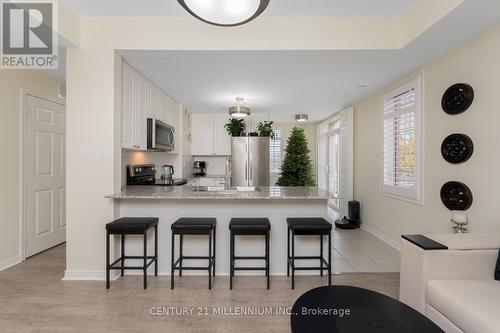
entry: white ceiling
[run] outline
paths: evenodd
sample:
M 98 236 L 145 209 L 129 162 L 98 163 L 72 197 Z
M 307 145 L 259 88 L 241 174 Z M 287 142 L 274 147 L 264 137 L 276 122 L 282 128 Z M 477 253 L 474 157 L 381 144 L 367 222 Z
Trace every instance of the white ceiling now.
M 470 39 L 494 24 L 500 22 L 500 0 L 467 0 L 465 3 L 402 50 L 358 51 L 155 51 L 120 51 L 126 61 L 154 82 L 177 101 L 186 105 L 194 112 L 225 112 L 236 96 L 241 96 L 247 99 L 254 111 L 268 111 L 274 121 L 292 121 L 295 113 L 308 113 L 311 120 L 320 120 L 345 107 L 372 94 L 452 48 Z M 366 84 L 367 88 L 359 88 L 359 84 Z
M 349 17 L 353 16 L 360 17 L 388 17 L 399 16 L 405 13 L 415 4 L 416 0 L 271 0 L 264 16 L 322 16 Z M 178 4 L 177 0 L 62 0 L 76 12 L 84 16 L 188 16 L 187 12 Z

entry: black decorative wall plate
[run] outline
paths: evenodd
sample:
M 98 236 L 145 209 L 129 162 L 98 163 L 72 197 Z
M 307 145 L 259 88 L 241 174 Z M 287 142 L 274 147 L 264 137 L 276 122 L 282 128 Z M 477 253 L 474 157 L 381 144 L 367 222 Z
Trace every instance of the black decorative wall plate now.
M 442 107 L 445 112 L 451 115 L 459 114 L 465 111 L 472 105 L 474 98 L 474 91 L 472 87 L 468 84 L 463 83 L 459 83 L 452 86 L 447 90 L 443 96 L 442 101 Z
M 463 211 L 467 210 L 472 206 L 473 200 L 473 195 L 468 186 L 460 182 L 452 181 L 443 185 L 440 195 L 443 203 L 448 209 L 453 210 Z
M 450 134 L 443 142 L 441 148 L 441 152 L 444 159 L 449 162 L 454 164 L 458 164 L 463 163 L 469 160 L 473 154 L 474 150 L 473 140 L 468 136 L 464 134 Z

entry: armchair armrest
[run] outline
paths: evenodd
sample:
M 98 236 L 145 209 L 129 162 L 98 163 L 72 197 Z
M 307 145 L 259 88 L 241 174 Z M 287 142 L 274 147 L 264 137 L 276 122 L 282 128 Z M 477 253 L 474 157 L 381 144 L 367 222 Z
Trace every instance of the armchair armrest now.
M 487 236 L 484 242 L 480 241 L 481 237 L 477 235 L 438 235 L 428 237 L 443 244 L 449 250 L 426 250 L 403 238 L 401 246 L 401 267 L 400 300 L 406 304 L 425 314 L 425 297 L 428 280 L 493 280 L 496 262 L 500 245 L 500 235 Z

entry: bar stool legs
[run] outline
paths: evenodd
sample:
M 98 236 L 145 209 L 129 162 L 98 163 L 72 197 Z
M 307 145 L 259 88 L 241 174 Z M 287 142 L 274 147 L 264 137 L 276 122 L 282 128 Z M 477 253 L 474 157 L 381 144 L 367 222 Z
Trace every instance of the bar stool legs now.
M 233 289 L 233 279 L 235 275 L 235 271 L 265 271 L 267 289 L 270 289 L 270 234 L 271 226 L 268 218 L 232 218 L 229 226 L 230 234 L 230 289 Z M 235 242 L 236 236 L 242 237 L 249 236 L 264 236 L 265 246 L 265 252 L 264 256 L 236 256 L 235 251 Z M 255 267 L 236 267 L 236 260 L 265 260 L 265 266 Z
M 110 287 L 110 233 L 108 230 L 106 233 L 106 289 L 109 289 Z
M 144 233 L 144 239 L 143 246 L 144 244 L 143 253 L 143 281 L 144 289 L 147 289 L 147 267 L 148 269 L 147 262 L 147 230 L 145 230 Z
M 203 270 L 208 271 L 208 283 L 209 289 L 212 289 L 212 277 L 215 276 L 215 271 L 216 239 L 216 218 L 180 218 L 171 225 L 172 234 L 171 235 L 171 289 L 175 289 L 175 271 L 179 270 L 179 276 L 182 276 L 183 272 L 189 270 Z M 185 235 L 204 235 L 208 236 L 208 256 L 186 256 L 183 251 Z M 184 265 L 184 261 L 188 260 L 208 260 L 208 265 L 193 267 Z M 176 259 L 175 252 L 175 235 L 179 235 L 179 240 L 180 246 L 178 259 Z
M 331 251 L 332 247 L 331 240 L 332 236 L 331 235 L 331 230 L 328 236 L 328 282 L 330 287 L 332 283 L 331 278 L 332 280 L 332 270 Z
M 265 254 L 266 260 L 266 268 L 267 286 L 268 291 L 270 288 L 270 237 L 269 233 L 267 233 L 265 238 L 266 244 Z
M 125 217 L 106 224 L 106 288 L 110 289 L 110 270 L 120 270 L 120 275 L 124 276 L 124 270 L 142 270 L 143 274 L 143 288 L 147 290 L 147 270 L 154 262 L 155 266 L 155 275 L 158 276 L 158 218 L 151 218 Z M 126 235 L 141 235 L 143 238 L 143 252 L 141 256 L 127 256 L 125 250 Z M 111 255 L 111 235 L 120 235 L 120 257 L 111 263 L 110 259 Z M 148 231 L 154 228 L 155 236 L 155 247 L 153 256 L 148 256 L 147 247 L 147 243 Z M 126 259 L 142 260 L 142 266 L 126 266 Z
M 292 276 L 292 289 L 295 289 L 295 234 L 292 230 L 292 241 L 291 239 L 292 245 L 292 256 L 291 260 Z
M 324 271 L 328 271 L 328 284 L 331 285 L 331 273 L 332 269 L 331 256 L 331 236 L 332 224 L 322 218 L 288 218 L 287 221 L 288 225 L 287 248 L 287 276 L 290 276 L 290 269 L 292 278 L 291 285 L 293 290 L 295 287 L 295 270 L 319 270 L 321 276 L 324 276 Z M 295 256 L 295 236 L 319 236 L 320 244 L 320 256 Z M 315 267 L 296 267 L 295 262 L 296 258 L 298 260 L 319 260 L 319 266 Z M 325 260 L 324 255 L 324 236 L 328 236 L 328 261 Z

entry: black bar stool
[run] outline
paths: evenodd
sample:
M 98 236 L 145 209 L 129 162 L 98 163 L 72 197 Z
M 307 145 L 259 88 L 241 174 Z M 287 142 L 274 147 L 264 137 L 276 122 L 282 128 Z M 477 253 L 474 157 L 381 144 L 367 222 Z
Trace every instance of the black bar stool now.
M 287 276 L 290 276 L 290 267 L 292 270 L 292 290 L 295 286 L 295 270 L 320 270 L 321 277 L 323 275 L 323 271 L 328 269 L 328 282 L 331 286 L 331 236 L 332 224 L 323 218 L 287 218 L 288 230 L 288 250 L 287 248 L 288 255 Z M 295 256 L 295 236 L 298 235 L 320 236 L 320 256 Z M 295 259 L 302 260 L 319 260 L 320 264 L 320 267 L 295 267 Z M 323 254 L 323 236 L 328 235 L 328 262 L 325 261 Z M 291 237 L 291 255 L 290 252 L 290 235 Z
M 209 284 L 209 289 L 212 289 L 212 273 L 215 278 L 216 236 L 216 218 L 180 218 L 171 225 L 172 234 L 171 255 L 171 289 L 174 289 L 174 276 L 175 270 L 179 270 L 179 276 L 182 276 L 183 270 L 208 270 Z M 209 235 L 209 256 L 183 256 L 183 235 Z M 208 260 L 208 266 L 188 267 L 183 266 L 183 260 Z M 175 261 L 175 235 L 179 235 L 180 239 L 180 253 L 179 258 Z
M 155 265 L 155 276 L 158 275 L 158 225 L 159 219 L 144 217 L 138 218 L 124 217 L 107 224 L 106 225 L 106 288 L 110 289 L 110 270 L 121 270 L 121 276 L 124 276 L 124 270 L 143 270 L 143 279 L 144 289 L 147 289 L 147 269 L 154 261 Z M 125 235 L 143 235 L 143 256 L 125 256 Z M 121 235 L 121 257 L 112 263 L 110 264 L 110 235 Z M 147 233 L 151 228 L 155 228 L 155 249 L 154 256 L 147 256 Z M 125 266 L 125 259 L 143 259 L 143 266 Z M 151 259 L 148 264 L 147 259 Z M 119 262 L 121 266 L 116 266 Z
M 230 233 L 230 290 L 233 286 L 233 282 L 234 272 L 238 270 L 243 271 L 264 270 L 267 278 L 267 289 L 270 289 L 270 272 L 269 241 L 271 225 L 268 218 L 232 218 L 229 225 Z M 235 256 L 235 236 L 255 236 L 261 235 L 265 236 L 265 257 Z M 235 260 L 265 260 L 265 267 L 235 267 Z

